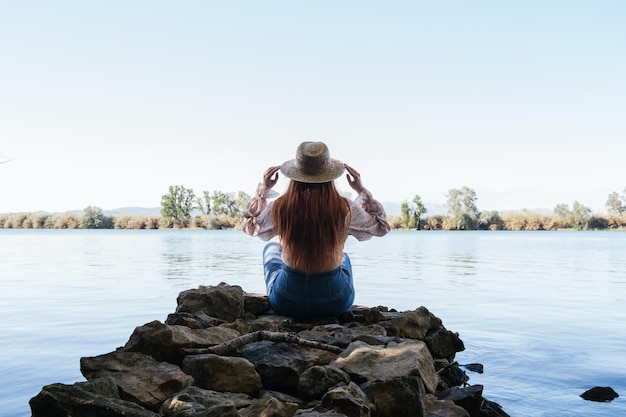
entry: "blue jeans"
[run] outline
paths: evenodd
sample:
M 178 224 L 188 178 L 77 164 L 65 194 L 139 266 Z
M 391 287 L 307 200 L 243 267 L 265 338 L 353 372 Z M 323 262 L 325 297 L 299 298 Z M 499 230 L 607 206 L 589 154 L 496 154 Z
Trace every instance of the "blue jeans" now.
M 354 300 L 354 292 L 351 263 L 348 255 L 344 253 L 342 264 L 337 268 L 328 272 L 308 274 L 293 269 L 282 263 L 282 246 L 275 242 L 269 242 L 265 247 L 263 253 L 263 261 L 266 286 L 270 304 L 275 313 L 299 319 L 327 316 L 337 316 L 349 310 Z

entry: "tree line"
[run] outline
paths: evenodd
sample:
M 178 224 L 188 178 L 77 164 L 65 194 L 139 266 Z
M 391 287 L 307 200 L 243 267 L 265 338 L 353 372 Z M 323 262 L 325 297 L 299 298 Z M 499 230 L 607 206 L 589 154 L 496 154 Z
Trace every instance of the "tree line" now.
M 427 216 L 427 209 L 418 194 L 413 199 L 403 201 L 400 208 L 400 215 L 389 215 L 388 220 L 393 230 L 559 230 L 564 229 L 585 230 L 626 229 L 626 187 L 622 193 L 614 192 L 609 194 L 606 204 L 608 215 L 594 215 L 591 209 L 576 201 L 572 205 L 558 204 L 551 213 L 540 213 L 526 209 L 518 212 L 482 211 L 478 210 L 476 192 L 471 188 L 464 186 L 457 189 L 450 189 L 446 195 L 447 214 Z M 203 191 L 197 196 L 192 189 L 179 185 L 169 187 L 168 192 L 162 195 L 160 216 L 106 216 L 100 207 L 89 206 L 84 209 L 82 214 L 68 213 L 57 215 L 43 213 L 24 213 L 0 215 L 0 228 L 66 229 L 237 229 L 242 227 L 241 216 L 251 197 L 244 192 Z

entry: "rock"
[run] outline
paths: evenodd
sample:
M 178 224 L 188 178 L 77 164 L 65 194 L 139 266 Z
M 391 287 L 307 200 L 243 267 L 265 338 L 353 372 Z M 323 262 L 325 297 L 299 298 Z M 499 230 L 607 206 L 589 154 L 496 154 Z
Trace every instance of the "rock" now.
M 433 326 L 431 313 L 424 307 L 420 307 L 413 311 L 409 311 L 399 315 L 395 318 L 389 321 L 390 325 L 397 327 L 399 332 L 398 336 L 405 338 L 423 340 L 429 330 Z
M 91 386 L 87 383 L 79 383 L 68 385 L 58 383 L 44 386 L 40 393 L 30 400 L 31 417 L 73 416 L 88 417 L 158 417 L 158 415 L 137 404 L 117 398 L 104 396 L 93 392 L 102 389 L 94 386 L 103 382 L 94 380 L 95 384 Z
M 449 332 L 438 318 L 423 306 L 411 311 L 401 312 L 381 306 L 371 308 L 358 305 L 339 317 L 323 317 L 300 321 L 270 313 L 266 295 L 244 293 L 240 287 L 223 284 L 201 287 L 179 293 L 177 312 L 168 315 L 166 323 L 154 321 L 136 328 L 123 348 L 105 355 L 81 359 L 81 370 L 88 381 L 71 385 L 55 384 L 44 387 L 31 401 L 33 416 L 140 417 L 164 417 L 246 417 L 257 416 L 292 417 L 393 417 L 414 416 L 445 417 L 508 417 L 498 405 L 482 398 L 482 386 L 462 388 L 469 379 L 452 357 L 465 347 L 457 333 Z
M 265 314 L 271 309 L 268 296 L 264 294 L 254 294 L 244 293 L 244 307 L 245 311 L 250 313 L 255 316 Z
M 359 341 L 354 342 L 333 361 L 331 365 L 340 368 L 349 374 L 354 381 L 361 382 L 376 380 L 388 380 L 398 377 L 416 375 L 420 376 L 423 381 L 427 391 L 431 393 L 435 393 L 438 383 L 438 377 L 435 371 L 432 357 L 425 343 L 415 340 L 407 340 L 400 343 L 391 342 L 386 347 L 380 346 L 371 346 Z
M 160 413 L 165 417 L 240 417 L 234 403 L 220 393 L 191 386 L 165 401 L 160 409 Z
M 376 410 L 376 417 L 427 417 L 425 401 L 425 391 L 423 383 L 419 377 L 412 376 L 394 378 L 386 381 L 378 380 L 367 382 L 360 386 L 363 391 L 374 405 Z
M 194 382 L 192 377 L 184 373 L 178 366 L 165 362 L 159 362 L 149 356 L 136 352 L 115 351 L 111 353 L 94 357 L 83 357 L 80 361 L 82 375 L 89 380 L 105 377 L 113 377 L 119 389 L 121 399 L 134 402 L 155 412 L 168 397 L 189 386 Z
M 320 399 L 323 395 L 329 389 L 339 384 L 349 384 L 350 378 L 348 374 L 337 368 L 326 365 L 321 366 L 312 366 L 299 376 L 299 395 L 305 400 Z
M 586 391 L 580 395 L 583 399 L 590 401 L 603 402 L 609 402 L 620 396 L 610 387 L 604 387 L 596 386 Z
M 458 334 L 447 330 L 443 325 L 439 325 L 439 326 L 429 331 L 423 340 L 427 345 L 431 353 L 434 358 L 445 358 L 451 361 L 454 359 L 456 352 L 462 351 L 465 349 L 463 343 Z
M 237 392 L 253 394 L 262 389 L 261 377 L 256 371 L 254 365 L 244 358 L 220 356 L 212 354 L 189 355 L 184 359 L 183 366 L 183 371 L 193 377 L 197 386 L 205 389 L 224 392 Z
M 225 342 L 241 335 L 237 331 L 227 327 L 220 326 L 203 329 L 190 328 L 182 325 L 167 325 L 157 321 L 153 321 L 142 326 L 136 328 L 123 348 L 126 351 L 144 353 L 160 361 L 164 361 L 181 366 L 184 358 L 183 348 L 206 347 Z
M 168 325 L 179 325 L 194 329 L 203 329 L 220 325 L 225 323 L 224 321 L 207 315 L 205 312 L 200 311 L 195 314 L 182 312 L 169 314 L 165 322 Z
M 330 411 L 342 414 L 348 417 L 371 417 L 374 406 L 370 401 L 362 390 L 354 382 L 350 382 L 347 386 L 338 386 L 330 389 L 321 399 L 320 407 L 325 411 Z
M 426 394 L 426 406 L 428 413 L 428 417 L 469 417 L 469 413 L 465 409 L 461 407 L 456 405 L 453 401 L 449 400 L 438 400 L 435 396 L 431 394 Z
M 457 405 L 467 410 L 470 417 L 478 417 L 481 415 L 482 397 L 483 385 L 475 385 L 462 388 L 456 387 L 437 393 L 436 397 L 439 400 L 448 400 L 452 401 Z
M 327 364 L 337 356 L 330 352 L 282 342 L 278 343 L 264 341 L 249 344 L 241 350 L 241 356 L 254 364 L 257 371 L 261 376 L 263 383 L 263 388 L 280 391 L 294 395 L 298 395 L 299 376 L 311 366 Z
M 241 287 L 228 285 L 223 282 L 216 286 L 200 286 L 196 289 L 184 291 L 180 293 L 177 299 L 177 305 L 176 313 L 184 312 L 194 314 L 198 312 L 204 312 L 209 316 L 214 317 L 227 322 L 231 322 L 239 318 L 243 318 L 244 312 L 244 293 Z
M 275 397 L 268 395 L 266 395 L 249 407 L 239 410 L 239 415 L 242 417 L 257 417 L 261 416 L 274 417 L 292 417 L 298 408 L 298 404 L 296 403 L 283 402 Z

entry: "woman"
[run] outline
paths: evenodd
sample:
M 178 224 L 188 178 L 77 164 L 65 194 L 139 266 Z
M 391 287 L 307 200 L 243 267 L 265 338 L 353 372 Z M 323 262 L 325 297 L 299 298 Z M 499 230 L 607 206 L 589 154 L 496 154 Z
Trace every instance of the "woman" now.
M 319 316 L 336 316 L 350 309 L 354 300 L 354 291 L 350 259 L 342 249 L 349 234 L 362 241 L 375 236 L 383 236 L 390 230 L 383 207 L 362 185 L 360 174 L 350 166 L 330 157 L 328 147 L 323 142 L 304 142 L 297 149 L 296 158 L 266 170 L 254 196 L 243 213 L 243 232 L 267 241 L 278 235 L 278 242 L 272 241 L 266 245 L 263 253 L 264 273 L 269 301 L 275 313 L 301 319 Z M 346 170 L 348 183 L 358 194 L 354 202 L 339 195 L 333 182 Z M 272 188 L 277 183 L 279 170 L 291 180 L 286 193 L 269 203 L 267 199 L 279 196 Z

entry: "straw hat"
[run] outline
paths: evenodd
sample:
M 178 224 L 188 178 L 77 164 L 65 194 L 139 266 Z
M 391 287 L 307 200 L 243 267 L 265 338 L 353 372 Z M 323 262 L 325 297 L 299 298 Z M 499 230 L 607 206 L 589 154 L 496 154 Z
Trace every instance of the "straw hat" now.
M 304 142 L 299 145 L 296 154 L 296 158 L 283 163 L 280 168 L 281 172 L 287 177 L 300 182 L 311 183 L 322 183 L 331 181 L 341 176 L 345 169 L 344 164 L 338 160 L 330 158 L 330 153 L 328 148 L 323 142 Z

